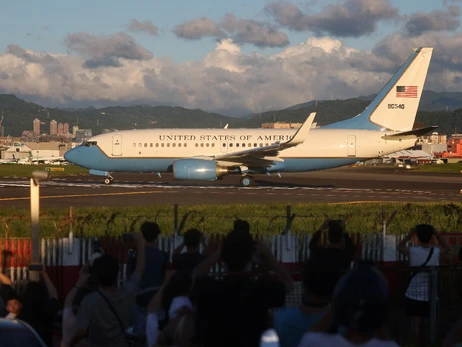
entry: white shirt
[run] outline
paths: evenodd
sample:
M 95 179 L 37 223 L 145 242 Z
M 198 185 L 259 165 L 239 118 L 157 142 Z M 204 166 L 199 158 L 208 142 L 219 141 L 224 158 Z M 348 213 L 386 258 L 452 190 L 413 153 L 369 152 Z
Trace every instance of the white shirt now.
M 430 283 L 430 272 L 418 272 L 412 279 L 406 291 L 405 296 L 411 299 L 419 301 L 429 301 Z M 409 247 L 410 257 L 410 267 L 420 267 L 426 260 L 429 254 L 431 247 L 425 248 L 427 247 L 416 246 L 418 247 Z M 439 266 L 440 252 L 440 247 L 433 247 L 434 249 L 433 253 L 431 257 L 426 266 Z
M 62 342 L 61 346 L 65 347 L 68 346 L 70 341 L 74 335 L 78 331 L 76 317 L 72 311 L 72 308 L 66 306 L 63 311 L 62 322 Z M 87 342 L 85 338 L 79 342 L 76 346 L 81 347 L 87 346 Z
M 341 335 L 328 334 L 326 333 L 312 332 L 304 334 L 304 335 L 298 347 L 309 347 L 313 346 L 320 347 L 329 347 L 333 346 L 338 347 L 400 347 L 393 341 L 386 341 L 373 338 L 367 342 L 362 344 L 355 344 L 347 340 Z

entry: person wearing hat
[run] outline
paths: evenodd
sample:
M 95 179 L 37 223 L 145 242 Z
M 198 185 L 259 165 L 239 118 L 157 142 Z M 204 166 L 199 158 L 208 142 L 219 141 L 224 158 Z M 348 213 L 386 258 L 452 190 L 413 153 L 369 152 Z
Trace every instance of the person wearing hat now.
M 304 335 L 298 347 L 319 346 L 351 347 L 356 346 L 379 347 L 395 347 L 399 346 L 393 341 L 389 340 L 384 331 L 384 324 L 388 311 L 388 285 L 384 276 L 373 266 L 364 262 L 359 262 L 339 280 L 334 290 L 330 312 L 325 316 Z

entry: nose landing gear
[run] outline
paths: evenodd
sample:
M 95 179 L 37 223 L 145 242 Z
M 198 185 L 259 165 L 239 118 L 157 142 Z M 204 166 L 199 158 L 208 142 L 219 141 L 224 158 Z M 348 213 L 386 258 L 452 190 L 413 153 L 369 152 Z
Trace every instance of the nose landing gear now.
M 109 176 L 106 177 L 108 178 L 105 178 L 104 182 L 106 185 L 110 185 L 112 183 L 113 179 L 113 177 L 109 175 Z

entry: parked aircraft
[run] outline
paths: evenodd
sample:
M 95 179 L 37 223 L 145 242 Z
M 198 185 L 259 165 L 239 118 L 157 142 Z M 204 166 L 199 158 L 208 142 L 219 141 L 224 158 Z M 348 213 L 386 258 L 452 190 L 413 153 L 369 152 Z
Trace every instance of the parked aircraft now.
M 414 121 L 434 48 L 416 48 L 416 49 L 363 112 L 352 118 L 322 127 L 311 128 L 316 113 L 312 113 L 298 130 L 289 129 L 154 129 L 121 131 L 97 135 L 65 153 L 65 159 L 80 166 L 90 169 L 90 173 L 106 177 L 105 183 L 110 184 L 113 180 L 111 172 L 149 172 L 158 173 L 173 172 L 174 179 L 185 180 L 214 181 L 232 173 L 241 175 L 240 183 L 244 188 L 254 184 L 253 174 L 296 172 L 319 170 L 338 167 L 378 157 L 414 146 L 418 137 L 437 127 L 413 129 Z

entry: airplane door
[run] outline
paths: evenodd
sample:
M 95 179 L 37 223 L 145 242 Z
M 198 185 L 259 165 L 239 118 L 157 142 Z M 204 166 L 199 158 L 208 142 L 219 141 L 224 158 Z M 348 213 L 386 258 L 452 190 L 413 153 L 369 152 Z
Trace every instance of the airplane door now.
M 228 150 L 228 144 L 227 142 L 223 142 L 222 144 L 221 142 L 221 152 L 222 152 L 226 153 Z
M 114 156 L 121 156 L 122 154 L 122 135 L 118 134 L 114 134 L 116 135 L 113 135 L 112 154 Z
M 354 135 L 348 135 L 347 138 L 347 155 L 350 157 L 355 157 L 356 155 L 356 136 Z

